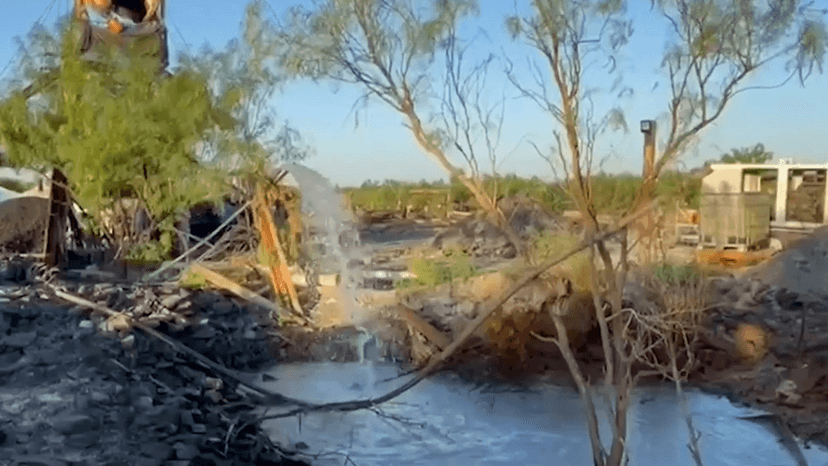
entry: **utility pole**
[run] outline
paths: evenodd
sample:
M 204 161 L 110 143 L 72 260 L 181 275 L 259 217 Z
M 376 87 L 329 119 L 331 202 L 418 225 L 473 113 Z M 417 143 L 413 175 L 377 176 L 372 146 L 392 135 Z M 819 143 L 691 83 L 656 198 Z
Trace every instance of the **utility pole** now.
M 656 181 L 655 176 L 655 156 L 656 134 L 656 122 L 653 120 L 641 120 L 640 125 L 641 131 L 644 135 L 643 168 L 642 175 L 642 198 L 643 202 L 647 202 L 655 198 L 655 185 Z M 657 228 L 656 221 L 656 213 L 651 211 L 642 218 L 641 228 L 639 228 L 639 250 L 641 253 L 639 258 L 643 263 L 648 264 L 652 262 L 655 258 Z

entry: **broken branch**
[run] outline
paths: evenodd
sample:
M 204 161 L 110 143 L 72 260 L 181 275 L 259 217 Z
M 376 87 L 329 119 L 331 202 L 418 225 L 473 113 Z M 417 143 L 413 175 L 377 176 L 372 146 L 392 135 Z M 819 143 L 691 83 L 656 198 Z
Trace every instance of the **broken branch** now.
M 220 274 L 197 263 L 191 266 L 190 270 L 194 273 L 202 275 L 211 283 L 257 305 L 267 308 L 276 315 L 281 317 L 282 309 L 271 301 L 236 283 Z M 300 312 L 292 309 L 294 315 L 300 319 L 303 323 L 308 323 L 308 319 Z

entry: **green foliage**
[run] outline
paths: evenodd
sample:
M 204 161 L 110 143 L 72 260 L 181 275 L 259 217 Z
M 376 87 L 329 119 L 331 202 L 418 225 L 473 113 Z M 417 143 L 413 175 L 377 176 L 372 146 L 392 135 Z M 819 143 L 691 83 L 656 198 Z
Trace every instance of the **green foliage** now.
M 188 270 L 181 278 L 179 284 L 181 287 L 186 288 L 199 290 L 207 288 L 207 281 L 205 276 L 201 274 L 193 272 Z
M 287 121 L 279 122 L 276 118 L 276 110 L 272 103 L 274 97 L 281 88 L 285 79 L 282 71 L 271 60 L 271 53 L 277 53 L 278 43 L 273 31 L 263 17 L 264 2 L 254 1 L 246 9 L 242 27 L 242 40 L 230 40 L 223 50 L 217 51 L 205 45 L 197 55 L 183 54 L 180 59 L 181 69 L 204 77 L 211 91 L 222 107 L 232 115 L 238 124 L 218 131 L 211 131 L 205 145 L 205 159 L 225 164 L 226 168 L 237 170 L 246 168 L 249 173 L 264 173 L 266 164 L 304 160 L 311 151 L 303 144 L 301 136 Z M 230 161 L 220 159 L 225 154 L 239 154 L 242 159 Z
M 166 251 L 172 250 L 172 229 L 177 216 L 192 205 L 221 193 L 223 182 L 215 172 L 204 168 L 195 160 L 194 145 L 204 139 L 207 130 L 223 122 L 214 106 L 204 79 L 193 72 L 183 72 L 167 78 L 157 76 L 155 60 L 114 60 L 119 57 L 114 50 L 104 64 L 95 65 L 78 59 L 71 29 L 64 32 L 64 46 L 59 69 L 49 71 L 55 74 L 55 85 L 31 100 L 18 91 L 0 103 L 0 139 L 6 145 L 10 164 L 41 169 L 57 167 L 67 175 L 76 198 L 93 216 L 100 227 L 103 214 L 114 198 L 136 197 L 148 210 L 160 234 L 159 248 Z M 137 258 L 155 259 L 162 252 L 145 247 L 130 253 Z
M 544 232 L 533 237 L 531 251 L 534 263 L 540 263 L 574 248 L 580 243 L 580 239 L 573 235 Z M 589 254 L 584 251 L 571 257 L 556 267 L 570 279 L 575 288 L 581 290 L 591 290 Z
M 744 147 L 739 149 L 735 148 L 731 149 L 730 152 L 723 154 L 720 159 L 720 163 L 731 163 L 754 164 L 762 164 L 772 160 L 774 154 L 770 151 L 767 151 L 762 143 L 758 143 L 752 147 Z
M 698 210 L 701 196 L 701 177 L 688 174 L 676 171 L 665 171 L 659 178 L 656 189 L 656 193 L 662 201 L 662 206 L 670 209 L 675 208 L 675 202 L 678 201 L 681 207 L 686 207 Z
M 382 184 L 375 182 L 365 182 L 361 187 L 346 189 L 353 208 L 368 211 L 394 211 L 411 203 L 421 208 L 427 205 L 430 212 L 439 212 L 439 206 L 445 203 L 445 192 L 450 196 L 454 209 L 470 201 L 470 195 L 467 189 L 456 180 L 449 188 L 443 183 L 404 183 L 387 180 Z M 491 193 L 496 186 L 500 197 L 524 196 L 537 202 L 550 213 L 559 212 L 572 208 L 567 195 L 560 185 L 543 181 L 536 177 L 529 179 L 510 174 L 496 179 L 489 177 L 484 180 L 484 188 Z M 592 177 L 592 187 L 596 205 L 599 213 L 610 214 L 623 212 L 630 208 L 641 184 L 641 177 L 627 174 L 615 175 L 600 173 Z M 681 206 L 698 209 L 701 191 L 701 177 L 675 171 L 666 171 L 658 179 L 657 192 L 663 202 L 663 207 L 674 208 L 677 200 Z M 410 191 L 427 188 L 435 193 L 429 196 L 415 195 Z
M 720 117 L 726 107 L 741 92 L 752 87 L 745 83 L 759 71 L 782 65 L 788 76 L 778 80 L 780 86 L 796 76 L 802 84 L 815 69 L 821 72 L 826 48 L 826 34 L 823 11 L 811 6 L 812 2 L 805 0 L 772 0 L 768 1 L 748 0 L 729 2 L 714 0 L 654 0 L 662 15 L 673 25 L 673 32 L 666 45 L 662 66 L 669 79 L 672 94 L 668 102 L 668 111 L 671 116 L 668 128 L 669 136 L 656 167 L 657 172 L 685 151 L 701 131 Z
M 457 177 L 451 177 L 449 185 L 450 193 L 450 199 L 455 206 L 462 207 L 468 207 L 470 202 L 472 202 L 472 196 L 468 189 L 460 181 Z
M 653 277 L 664 284 L 680 286 L 690 285 L 698 283 L 702 276 L 701 271 L 695 267 L 690 265 L 676 265 L 667 263 L 663 263 L 654 267 L 653 272 Z
M 126 260 L 134 264 L 141 265 L 158 265 L 168 258 L 173 246 L 169 240 L 169 236 L 165 234 L 166 241 L 156 241 L 132 245 L 129 249 L 126 255 Z
M 416 286 L 433 287 L 444 283 L 448 283 L 458 279 L 462 280 L 466 280 L 478 273 L 477 269 L 473 264 L 470 256 L 465 252 L 458 250 L 450 250 L 444 252 L 444 258 L 439 260 L 420 258 L 412 259 L 409 269 L 417 278 L 401 280 L 396 284 L 397 288 L 405 288 Z
M 592 190 L 597 211 L 605 213 L 619 213 L 628 210 L 632 205 L 634 201 L 641 184 L 641 177 L 627 174 L 615 175 L 610 175 L 603 173 L 599 173 L 592 178 Z
M 390 100 L 396 90 L 386 87 L 388 78 L 395 80 L 411 71 L 420 70 L 428 64 L 444 36 L 460 17 L 474 12 L 477 6 L 475 1 L 461 0 L 433 2 L 430 8 L 416 9 L 406 0 L 393 0 L 381 2 L 360 0 L 327 0 L 313 4 L 313 8 L 295 7 L 289 13 L 283 33 L 286 50 L 278 59 L 285 69 L 297 75 L 314 78 L 328 78 L 348 82 L 358 82 L 367 86 L 368 90 L 381 98 Z M 384 77 L 382 72 L 376 73 L 378 63 L 390 74 Z M 425 9 L 429 16 L 421 15 Z

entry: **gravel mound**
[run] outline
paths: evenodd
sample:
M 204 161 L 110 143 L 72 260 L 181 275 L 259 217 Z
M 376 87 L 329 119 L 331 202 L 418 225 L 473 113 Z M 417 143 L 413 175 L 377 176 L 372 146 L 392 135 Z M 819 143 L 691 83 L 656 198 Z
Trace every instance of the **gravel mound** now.
M 772 285 L 789 291 L 798 295 L 809 295 L 815 298 L 828 297 L 828 248 L 828 227 L 823 227 L 818 229 L 811 235 L 792 244 L 786 249 L 747 275 L 751 278 L 755 278 L 768 285 Z

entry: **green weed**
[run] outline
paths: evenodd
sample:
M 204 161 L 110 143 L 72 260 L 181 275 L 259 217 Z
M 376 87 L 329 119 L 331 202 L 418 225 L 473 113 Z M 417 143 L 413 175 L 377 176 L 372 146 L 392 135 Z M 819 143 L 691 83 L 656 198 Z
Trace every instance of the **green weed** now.
M 430 288 L 459 279 L 466 280 L 478 274 L 478 269 L 473 264 L 470 256 L 465 252 L 458 250 L 449 250 L 444 253 L 444 257 L 440 259 L 428 259 L 419 257 L 412 260 L 409 269 L 417 278 L 405 279 L 396 283 L 397 289 L 403 289 L 418 286 Z

